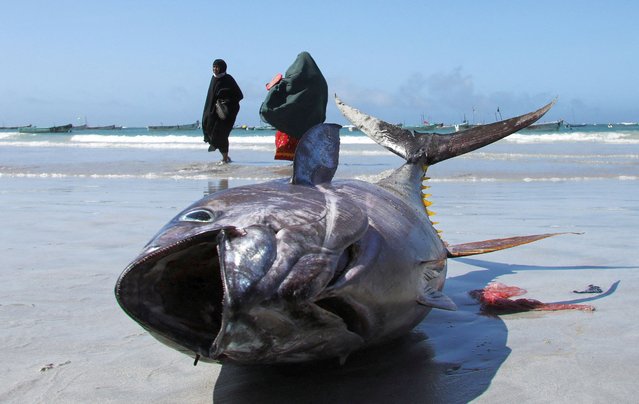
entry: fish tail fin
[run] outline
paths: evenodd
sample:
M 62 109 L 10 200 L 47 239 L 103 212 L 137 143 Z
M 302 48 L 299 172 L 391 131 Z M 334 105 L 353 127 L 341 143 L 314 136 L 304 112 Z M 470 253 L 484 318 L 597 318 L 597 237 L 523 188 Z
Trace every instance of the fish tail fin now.
M 452 135 L 445 135 L 434 133 L 421 133 L 404 129 L 366 114 L 342 102 L 336 95 L 335 101 L 339 110 L 349 121 L 377 143 L 403 158 L 410 163 L 416 163 L 420 162 L 427 165 L 432 165 L 447 159 L 467 153 L 492 143 L 520 130 L 532 124 L 544 115 L 554 104 L 555 100 L 536 111 L 516 117 L 490 124 L 477 126 Z

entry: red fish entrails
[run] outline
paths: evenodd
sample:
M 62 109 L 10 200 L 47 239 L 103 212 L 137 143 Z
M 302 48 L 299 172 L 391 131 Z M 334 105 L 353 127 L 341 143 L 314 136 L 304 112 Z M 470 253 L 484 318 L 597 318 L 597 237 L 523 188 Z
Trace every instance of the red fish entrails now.
M 513 286 L 509 286 L 496 282 L 488 284 L 484 289 L 472 290 L 469 294 L 481 303 L 483 311 L 499 312 L 508 313 L 530 311 L 541 311 L 572 310 L 595 311 L 594 307 L 590 305 L 578 304 L 546 303 L 533 299 L 527 299 L 523 298 L 512 300 L 509 298 L 515 296 L 520 296 L 528 292 L 524 289 Z

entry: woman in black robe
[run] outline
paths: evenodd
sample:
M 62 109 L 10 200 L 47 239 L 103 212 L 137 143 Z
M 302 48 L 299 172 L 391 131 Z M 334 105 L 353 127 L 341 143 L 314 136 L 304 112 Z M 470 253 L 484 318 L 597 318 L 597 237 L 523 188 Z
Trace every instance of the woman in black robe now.
M 229 147 L 228 138 L 233 127 L 240 108 L 239 102 L 244 98 L 241 90 L 232 76 L 226 73 L 227 67 L 226 63 L 221 59 L 216 59 L 213 63 L 213 74 L 208 91 L 203 113 L 202 122 L 202 127 L 204 135 L 204 141 L 210 144 L 208 151 L 210 152 L 218 149 L 222 155 L 222 160 L 219 164 L 226 164 L 232 162 L 228 155 Z

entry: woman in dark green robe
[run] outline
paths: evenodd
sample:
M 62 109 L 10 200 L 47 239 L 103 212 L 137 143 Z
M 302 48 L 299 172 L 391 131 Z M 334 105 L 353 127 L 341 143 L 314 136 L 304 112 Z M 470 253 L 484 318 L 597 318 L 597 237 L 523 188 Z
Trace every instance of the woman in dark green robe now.
M 301 52 L 293 63 L 287 70 L 283 78 L 271 87 L 260 109 L 260 114 L 263 120 L 286 134 L 295 138 L 300 139 L 304 133 L 314 125 L 324 122 L 326 118 L 326 110 L 328 99 L 328 87 L 325 79 L 315 61 L 308 52 Z

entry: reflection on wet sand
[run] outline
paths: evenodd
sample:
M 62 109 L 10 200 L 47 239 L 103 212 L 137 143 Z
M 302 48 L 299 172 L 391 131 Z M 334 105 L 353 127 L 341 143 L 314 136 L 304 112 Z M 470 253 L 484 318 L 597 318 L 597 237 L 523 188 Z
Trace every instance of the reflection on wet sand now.
M 204 196 L 207 196 L 219 191 L 225 190 L 229 188 L 229 180 L 226 178 L 220 178 L 222 179 L 217 179 L 212 181 L 208 181 L 208 186 L 206 190 L 204 192 Z

